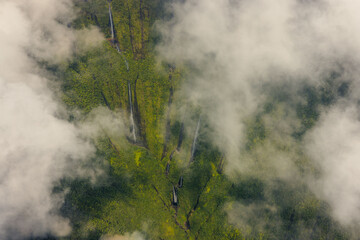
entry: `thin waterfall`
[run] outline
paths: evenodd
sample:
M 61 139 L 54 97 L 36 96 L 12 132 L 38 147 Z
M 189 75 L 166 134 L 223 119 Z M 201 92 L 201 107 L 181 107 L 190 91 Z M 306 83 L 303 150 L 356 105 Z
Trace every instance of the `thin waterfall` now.
M 127 60 L 123 54 L 122 53 L 119 47 L 119 45 L 120 44 L 116 43 L 116 48 L 119 54 L 121 54 L 122 57 L 125 63 L 127 71 L 129 71 L 129 65 Z
M 129 97 L 130 111 L 130 131 L 132 135 L 134 143 L 135 142 L 137 141 L 136 136 L 135 121 L 134 123 L 133 110 L 132 100 L 131 87 L 130 82 L 128 82 L 128 93 Z
M 174 206 L 177 206 L 178 204 L 178 198 L 176 190 L 176 189 L 173 185 L 173 202 L 172 202 Z
M 178 187 L 181 188 L 183 187 L 183 176 L 180 176 L 178 183 Z
M 117 43 L 116 46 L 116 47 L 118 51 L 121 55 L 125 63 L 127 71 L 129 71 L 129 65 L 127 60 L 120 50 L 119 46 L 118 45 Z
M 112 15 L 110 1 L 109 3 L 109 15 L 111 28 L 112 40 L 113 44 L 115 42 L 114 37 L 115 39 L 114 28 Z
M 126 66 L 127 71 L 129 71 L 129 66 L 128 62 L 124 56 L 125 55 L 122 55 Z
M 199 118 L 195 132 L 193 141 L 191 149 L 191 155 L 189 163 L 191 163 L 193 160 L 196 148 L 196 145 L 199 132 L 200 126 L 200 118 Z
M 120 49 L 119 44 L 116 40 L 115 37 L 115 31 L 114 26 L 112 13 L 111 8 L 110 1 L 109 4 L 109 14 L 111 29 L 111 34 L 112 36 L 111 41 L 114 45 L 115 43 L 116 50 L 117 50 L 119 54 L 121 54 L 122 57 L 125 63 L 127 71 L 129 71 L 129 65 L 127 60 L 123 54 L 122 53 Z

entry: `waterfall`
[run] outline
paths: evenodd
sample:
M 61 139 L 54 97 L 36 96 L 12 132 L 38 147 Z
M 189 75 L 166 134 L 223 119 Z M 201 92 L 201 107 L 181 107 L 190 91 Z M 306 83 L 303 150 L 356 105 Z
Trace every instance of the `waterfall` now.
M 112 36 L 111 41 L 114 45 L 115 44 L 116 49 L 118 52 L 122 57 L 125 63 L 127 71 L 129 71 L 129 65 L 127 60 L 123 54 L 122 53 L 120 49 L 119 44 L 116 40 L 115 37 L 115 32 L 113 20 L 111 8 L 110 1 L 109 2 L 109 14 L 111 29 L 111 34 Z
M 176 191 L 176 189 L 173 185 L 173 205 L 176 205 L 174 206 L 178 205 L 178 199 Z
M 115 36 L 114 32 L 113 19 L 112 17 L 111 6 L 109 2 L 109 15 L 111 28 L 112 40 L 113 44 L 115 40 L 114 41 Z
M 170 163 L 168 162 L 166 166 L 165 174 L 168 175 L 170 170 Z
M 125 62 L 127 71 L 129 71 L 129 66 L 128 62 L 124 56 L 122 55 Z
M 181 188 L 183 187 L 183 176 L 180 176 L 178 183 L 178 187 Z
M 131 91 L 131 86 L 129 81 L 128 83 L 128 90 L 130 109 L 130 129 L 133 139 L 134 142 L 138 141 L 136 139 L 136 132 L 134 119 L 133 114 L 132 96 Z
M 199 118 L 195 132 L 193 141 L 191 149 L 191 155 L 189 163 L 190 163 L 194 160 L 193 159 L 195 153 L 197 140 L 200 127 L 200 118 Z
M 129 71 L 129 65 L 127 60 L 123 54 L 122 53 L 119 47 L 119 45 L 117 42 L 116 45 L 115 45 L 118 52 L 122 57 L 125 63 L 127 71 Z

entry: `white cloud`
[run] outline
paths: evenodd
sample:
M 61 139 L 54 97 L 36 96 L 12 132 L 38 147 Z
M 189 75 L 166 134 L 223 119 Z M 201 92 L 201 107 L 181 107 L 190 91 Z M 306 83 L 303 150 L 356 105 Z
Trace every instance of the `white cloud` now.
M 358 225 L 360 222 L 360 158 L 360 132 L 359 111 L 355 105 L 342 103 L 333 108 L 328 112 L 324 114 L 317 125 L 307 136 L 306 140 L 308 153 L 321 167 L 321 176 L 313 181 L 316 183 L 311 185 L 315 193 L 320 197 L 328 201 L 331 205 L 334 216 L 340 221 L 348 225 Z
M 244 155 L 246 123 L 256 113 L 261 112 L 264 102 L 268 100 L 265 86 L 274 88 L 291 86 L 287 94 L 296 101 L 302 101 L 296 90 L 301 88 L 305 83 L 317 86 L 334 71 L 342 74 L 341 79 L 351 83 L 349 101 L 345 107 L 352 106 L 358 101 L 360 50 L 360 17 L 358 13 L 360 2 L 353 0 L 338 1 L 334 0 L 223 0 L 219 1 L 197 0 L 178 1 L 170 6 L 174 17 L 170 21 L 158 23 L 158 29 L 163 38 L 157 49 L 161 59 L 179 64 L 187 64 L 192 72 L 183 87 L 185 96 L 202 109 L 202 113 L 207 116 L 210 126 L 214 131 L 213 141 L 227 156 L 227 169 L 246 173 L 256 168 L 256 164 L 272 166 L 274 177 L 284 176 L 287 171 L 291 179 L 292 162 L 299 152 L 294 150 L 295 143 L 291 138 L 292 131 L 285 130 L 293 127 L 291 122 L 296 122 L 296 113 L 289 118 L 278 122 L 291 121 L 282 125 L 287 129 L 271 129 L 270 142 L 265 142 L 260 161 L 258 155 L 248 157 Z M 334 208 L 334 215 L 346 225 L 349 221 L 358 221 L 358 184 L 359 176 L 355 162 L 358 156 L 356 133 L 360 125 L 354 117 L 359 111 L 351 107 L 343 113 L 336 107 L 328 113 L 324 113 L 314 132 L 308 136 L 307 141 L 314 142 L 311 155 L 320 165 L 324 173 L 321 186 L 316 189 Z M 279 137 L 290 140 L 288 145 L 289 153 L 281 154 L 275 145 Z M 260 178 L 264 172 L 258 171 Z
M 67 235 L 71 230 L 68 220 L 59 216 L 58 210 L 62 202 L 62 196 L 51 193 L 54 183 L 65 176 L 91 175 L 91 170 L 81 169 L 80 165 L 85 161 L 94 156 L 95 148 L 86 140 L 79 136 L 82 134 L 78 128 L 66 121 L 65 111 L 48 86 L 49 82 L 37 65 L 35 59 L 48 61 L 54 63 L 66 60 L 72 56 L 73 46 L 77 40 L 75 31 L 68 28 L 66 24 L 73 18 L 72 5 L 71 0 L 2 0 L 0 4 L 0 146 L 0 239 L 23 239 L 30 236 L 42 236 L 48 233 L 58 236 Z

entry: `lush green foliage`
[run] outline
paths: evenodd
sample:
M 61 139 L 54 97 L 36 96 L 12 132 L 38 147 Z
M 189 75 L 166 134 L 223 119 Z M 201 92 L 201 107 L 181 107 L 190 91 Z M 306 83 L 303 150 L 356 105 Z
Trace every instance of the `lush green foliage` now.
M 174 93 L 182 81 L 182 69 L 157 65 L 151 47 L 157 38 L 152 28 L 154 20 L 165 17 L 163 11 L 164 1 L 158 0 L 149 1 L 135 0 L 113 0 L 111 4 L 116 34 L 115 42 L 119 43 L 121 54 L 115 49 L 109 28 L 108 2 L 104 0 L 78 1 L 76 3 L 81 16 L 73 22 L 73 27 L 80 28 L 93 25 L 97 25 L 109 40 L 103 42 L 102 46 L 76 57 L 61 74 L 64 78 L 63 89 L 63 100 L 70 109 L 79 110 L 85 114 L 101 104 L 112 110 L 119 110 L 129 118 L 129 106 L 128 83 L 131 87 L 135 120 L 140 139 L 136 145 L 124 138 L 112 139 L 108 137 L 97 141 L 98 155 L 108 163 L 108 178 L 95 186 L 84 180 L 71 181 L 66 179 L 59 185 L 58 189 L 70 189 L 62 210 L 63 214 L 71 219 L 73 231 L 69 239 L 97 239 L 104 234 L 123 234 L 127 232 L 140 231 L 148 239 L 297 239 L 301 234 L 297 229 L 313 229 L 313 239 L 344 239 L 347 238 L 327 214 L 328 208 L 325 204 L 318 200 L 304 187 L 295 192 L 288 183 L 280 181 L 271 193 L 265 191 L 270 184 L 253 176 L 242 176 L 236 181 L 230 181 L 222 172 L 224 157 L 209 141 L 206 131 L 201 130 L 193 164 L 189 165 L 190 153 L 193 136 L 188 134 L 194 130 L 184 131 L 184 141 L 179 151 L 175 151 L 182 129 L 180 119 L 172 103 L 176 100 L 181 102 Z M 330 83 L 325 85 L 320 89 L 304 89 L 308 102 L 294 106 L 301 123 L 301 129 L 293 134 L 298 138 L 318 120 L 318 107 L 331 104 L 334 99 L 346 93 L 346 85 L 334 89 Z M 267 141 L 271 141 L 271 130 L 265 125 L 265 116 L 281 116 L 280 105 L 289 97 L 279 93 L 264 106 L 264 111 L 247 122 L 247 140 L 244 152 L 251 155 Z M 246 205 L 253 204 L 274 205 L 278 210 L 274 213 L 265 207 L 259 210 L 256 217 L 268 223 L 261 231 L 244 232 L 234 224 L 229 223 L 225 209 L 227 204 L 236 201 Z M 172 187 L 177 185 L 180 176 L 184 177 L 184 186 L 178 190 L 179 206 L 172 206 Z M 278 148 L 289 152 L 289 146 L 276 143 Z M 306 158 L 298 160 L 299 166 L 307 166 Z M 171 163 L 169 174 L 165 173 L 167 163 Z M 202 128 L 207 129 L 205 118 Z M 125 62 L 129 64 L 128 71 Z

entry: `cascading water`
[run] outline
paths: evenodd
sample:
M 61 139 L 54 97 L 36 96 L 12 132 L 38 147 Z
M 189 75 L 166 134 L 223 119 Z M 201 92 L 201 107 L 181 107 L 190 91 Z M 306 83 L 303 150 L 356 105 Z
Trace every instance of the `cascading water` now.
M 134 123 L 133 110 L 132 99 L 131 88 L 130 81 L 128 84 L 128 90 L 130 109 L 130 131 L 132 135 L 134 143 L 135 142 L 137 141 L 136 136 L 135 121 Z
M 180 130 L 179 135 L 178 142 L 176 150 L 179 151 L 180 151 L 184 136 L 184 122 L 182 122 L 180 126 Z
M 191 155 L 189 163 L 191 163 L 193 160 L 196 148 L 196 145 L 199 132 L 200 126 L 200 118 L 199 118 L 195 132 L 193 141 L 191 149 Z
M 178 199 L 176 189 L 173 185 L 173 202 L 172 202 L 174 206 L 177 206 L 178 204 Z
M 124 55 L 123 55 L 121 51 L 118 43 L 115 38 L 115 32 L 113 20 L 111 8 L 110 1 L 109 4 L 109 15 L 111 31 L 111 36 L 112 36 L 111 40 L 112 44 L 114 44 L 119 54 L 121 54 L 122 57 L 125 63 L 127 71 L 129 71 L 129 65 L 127 60 Z
M 129 65 L 127 60 L 123 54 L 121 53 L 119 48 L 117 44 L 118 53 L 119 52 L 123 58 L 124 61 L 126 66 L 127 71 L 129 71 Z
M 115 42 L 114 37 L 115 39 L 114 28 L 112 15 L 110 1 L 109 3 L 109 15 L 111 28 L 111 32 L 112 36 L 111 41 L 114 43 Z
M 129 65 L 127 60 L 123 54 L 122 53 L 119 47 L 118 43 L 116 43 L 116 48 L 119 54 L 121 54 L 122 57 L 125 63 L 127 71 L 129 71 Z
M 128 62 L 124 56 L 122 54 L 126 67 L 127 71 L 129 71 L 129 66 Z

